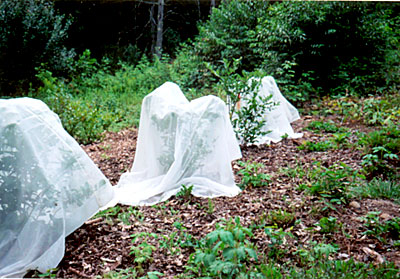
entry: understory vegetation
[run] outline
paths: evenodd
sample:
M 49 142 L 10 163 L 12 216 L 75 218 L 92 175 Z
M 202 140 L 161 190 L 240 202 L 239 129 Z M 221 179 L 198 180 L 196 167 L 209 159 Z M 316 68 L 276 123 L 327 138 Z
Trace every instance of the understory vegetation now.
M 134 63 L 123 62 L 115 63 L 108 58 L 94 59 L 89 49 L 78 55 L 63 45 L 71 19 L 57 14 L 49 1 L 6 1 L 0 2 L 0 89 L 4 98 L 26 96 L 41 99 L 59 116 L 65 129 L 82 145 L 101 142 L 107 132 L 138 126 L 141 102 L 146 95 L 168 80 L 177 83 L 189 100 L 209 94 L 215 95 L 234 105 L 245 94 L 254 101 L 248 111 L 232 121 L 247 153 L 258 147 L 252 145 L 263 123 L 258 121 L 259 115 L 274 105 L 267 99 L 259 99 L 254 93 L 257 86 L 246 82 L 252 77 L 273 76 L 284 96 L 304 113 L 314 118 L 301 131 L 309 134 L 306 140 L 297 139 L 291 150 L 298 157 L 272 174 L 266 172 L 262 154 L 248 155 L 245 160 L 233 163 L 238 185 L 242 189 L 241 198 L 249 193 L 281 198 L 276 208 L 260 209 L 252 219 L 236 214 L 223 219 L 218 215 L 214 199 L 200 200 L 191 195 L 191 185 L 184 185 L 174 199 L 149 208 L 161 220 L 168 220 L 169 231 L 147 231 L 138 229 L 148 218 L 139 207 L 115 207 L 99 213 L 95 218 L 133 233 L 125 237 L 130 241 L 129 254 L 131 260 L 128 269 L 123 261 L 100 276 L 104 278 L 163 278 L 164 274 L 157 269 L 155 254 L 162 254 L 173 260 L 181 272 L 176 278 L 398 278 L 400 262 L 389 262 L 381 254 L 400 253 L 400 215 L 387 216 L 378 211 L 360 211 L 360 202 L 369 199 L 383 200 L 400 205 L 400 96 L 399 91 L 400 69 L 400 5 L 396 3 L 370 2 L 310 2 L 222 1 L 207 21 L 198 23 L 198 36 L 180 44 L 173 55 L 163 55 L 159 58 L 144 54 Z M 201 212 L 197 217 L 212 225 L 206 233 L 193 235 L 180 210 Z M 350 249 L 357 241 L 363 244 L 364 258 L 352 259 Z M 294 187 L 288 195 L 280 195 L 277 189 L 286 183 Z M 351 165 L 340 158 L 344 154 L 356 157 Z M 355 208 L 354 221 L 343 217 L 351 208 Z M 335 159 L 326 160 L 327 154 L 342 151 Z M 251 205 L 264 203 L 252 195 Z M 38 13 L 37 17 L 23 12 L 28 8 Z M 56 270 L 39 276 L 55 276 Z M 27 59 L 32 49 L 36 51 L 31 59 Z
M 126 62 L 115 63 L 115 59 L 93 59 L 89 49 L 79 55 L 64 46 L 72 19 L 58 14 L 50 1 L 14 1 L 8 0 L 1 3 L 0 24 L 8 27 L 0 29 L 0 84 L 3 96 L 30 96 L 44 100 L 60 117 L 65 128 L 82 144 L 100 140 L 104 131 L 137 125 L 142 97 L 168 80 L 178 84 L 190 100 L 210 93 L 236 102 L 237 91 L 250 92 L 252 88 L 233 88 L 232 85 L 244 84 L 249 77 L 271 75 L 276 79 L 282 93 L 297 107 L 312 99 L 324 96 L 364 96 L 397 92 L 400 69 L 399 42 L 399 5 L 394 3 L 296 2 L 273 3 L 264 1 L 223 1 L 211 14 L 209 20 L 199 24 L 199 34 L 193 39 L 181 44 L 172 56 L 164 55 L 160 58 L 152 57 L 145 54 L 136 63 L 130 64 Z M 383 111 L 373 112 L 369 121 L 373 121 L 385 110 L 385 104 L 380 104 Z M 242 135 L 251 142 L 256 129 L 249 129 L 253 132 Z M 32 50 L 38 50 L 33 59 L 25 58 L 32 54 Z M 238 129 L 248 130 L 250 126 L 244 125 Z M 23 91 L 30 83 L 32 89 Z M 33 13 L 25 14 L 29 8 Z M 255 111 L 249 113 L 254 117 Z

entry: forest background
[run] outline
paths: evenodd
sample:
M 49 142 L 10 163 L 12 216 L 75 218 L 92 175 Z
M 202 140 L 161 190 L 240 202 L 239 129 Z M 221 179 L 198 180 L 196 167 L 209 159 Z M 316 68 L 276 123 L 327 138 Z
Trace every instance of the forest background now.
M 104 130 L 115 130 L 138 124 L 141 100 L 147 94 L 166 81 L 177 82 L 189 99 L 212 93 L 225 99 L 227 85 L 252 76 L 273 75 L 283 93 L 295 106 L 301 107 L 304 102 L 329 95 L 334 96 L 355 95 L 360 96 L 396 92 L 400 73 L 399 31 L 399 3 L 372 2 L 297 2 L 241 1 L 175 1 L 169 0 L 141 1 L 64 1 L 5 0 L 0 3 L 0 95 L 5 97 L 28 96 L 42 99 L 59 115 L 65 128 L 81 143 L 89 143 L 100 139 Z
M 132 163 L 137 134 L 135 129 L 123 129 L 138 126 L 142 98 L 166 81 L 177 82 L 189 100 L 210 94 L 226 99 L 244 90 L 249 77 L 273 75 L 284 96 L 300 110 L 302 118 L 293 126 L 305 134 L 301 140 L 284 140 L 276 144 L 257 146 L 242 146 L 243 161 L 233 162 L 236 181 L 244 192 L 234 198 L 197 199 L 191 196 L 189 185 L 171 199 L 154 207 L 115 207 L 99 214 L 67 238 L 66 255 L 57 272 L 57 277 L 86 274 L 112 278 L 142 276 L 159 278 L 151 272 L 157 270 L 172 278 L 220 278 L 223 272 L 227 278 L 282 278 L 283 274 L 292 278 L 398 278 L 400 235 L 399 214 L 400 98 L 399 89 L 400 67 L 400 2 L 281 2 L 250 0 L 215 1 L 211 0 L 61 1 L 37 0 L 2 0 L 0 4 L 0 94 L 1 98 L 32 97 L 43 100 L 60 118 L 65 129 L 76 139 L 110 180 L 114 184 Z M 103 257 L 115 268 L 125 268 L 115 277 Z M 92 264 L 82 267 L 82 259 Z M 161 228 L 156 236 L 154 227 Z M 169 224 L 166 218 L 177 221 Z

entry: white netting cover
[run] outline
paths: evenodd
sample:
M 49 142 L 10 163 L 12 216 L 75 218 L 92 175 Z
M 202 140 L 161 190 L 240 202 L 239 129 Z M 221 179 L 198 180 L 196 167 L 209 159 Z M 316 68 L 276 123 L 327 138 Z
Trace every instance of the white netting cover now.
M 285 134 L 290 138 L 298 138 L 302 137 L 303 133 L 295 133 L 290 123 L 300 119 L 298 111 L 281 93 L 273 77 L 271 76 L 267 76 L 262 79 L 258 94 L 261 97 L 267 97 L 272 95 L 271 101 L 278 104 L 270 111 L 268 109 L 264 118 L 266 122 L 262 129 L 265 132 L 271 131 L 269 133 L 257 139 L 256 144 L 268 144 L 271 142 L 279 142 Z M 248 101 L 244 98 L 241 101 L 240 107 L 245 107 Z
M 0 100 L 0 277 L 20 277 L 29 269 L 37 269 L 42 272 L 57 266 L 64 254 L 65 237 L 81 225 L 114 197 L 114 191 L 108 181 L 77 143 L 63 128 L 58 117 L 41 101 L 28 98 Z
M 167 82 L 145 97 L 142 106 L 135 159 L 131 171 L 123 174 L 117 186 L 118 201 L 123 204 L 136 205 L 150 205 L 167 199 L 178 192 L 182 185 L 193 186 L 192 194 L 201 197 L 230 196 L 237 195 L 241 191 L 235 184 L 230 161 L 241 158 L 241 152 L 229 119 L 227 106 L 222 100 L 214 96 L 205 96 L 189 102 L 176 84 Z

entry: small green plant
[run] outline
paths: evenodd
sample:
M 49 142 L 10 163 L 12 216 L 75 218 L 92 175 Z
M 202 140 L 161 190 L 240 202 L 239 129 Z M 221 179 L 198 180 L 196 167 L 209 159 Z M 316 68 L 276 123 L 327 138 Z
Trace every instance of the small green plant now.
M 131 224 L 131 220 L 134 218 L 140 222 L 141 222 L 144 220 L 144 216 L 142 212 L 138 209 L 131 207 L 129 207 L 125 210 L 124 210 L 118 214 L 117 218 L 126 225 L 130 225 Z
M 187 233 L 187 228 L 183 226 L 181 222 L 174 222 L 174 226 L 177 230 L 168 235 L 163 235 L 159 241 L 160 245 L 160 248 L 165 249 L 172 255 L 177 255 L 182 253 L 182 249 L 193 248 L 198 247 L 198 242 L 191 234 Z
M 332 141 L 336 144 L 338 148 L 343 147 L 349 146 L 351 144 L 348 141 L 349 136 L 350 138 L 351 133 L 349 132 L 346 132 L 342 133 L 334 133 L 332 136 Z
M 389 161 L 399 161 L 399 156 L 390 152 L 389 150 L 382 146 L 372 147 L 372 153 L 363 156 L 363 160 L 361 164 L 366 172 L 370 176 L 376 176 L 380 174 L 384 175 L 384 177 L 392 177 L 394 174 L 394 169 L 390 166 Z
M 383 243 L 386 243 L 389 238 L 396 240 L 396 245 L 400 244 L 399 239 L 400 241 L 400 217 L 396 217 L 388 220 L 384 222 L 381 222 L 380 217 L 381 211 L 371 211 L 373 212 L 368 212 L 368 214 L 360 218 L 364 223 L 363 225 L 367 230 L 362 233 L 364 234 L 373 236 Z
M 262 168 L 264 167 L 263 164 L 259 163 L 252 163 L 249 161 L 245 162 L 239 161 L 238 164 L 244 169 L 239 170 L 238 174 L 242 176 L 239 186 L 241 189 L 245 189 L 247 187 L 262 187 L 268 185 L 268 181 L 270 181 L 270 176 L 261 172 Z
M 295 217 L 294 213 L 288 212 L 285 210 L 284 210 L 278 209 L 280 210 L 275 210 L 270 212 L 268 215 L 268 220 L 273 224 L 280 228 L 285 228 L 289 227 L 294 224 L 295 218 Z
M 383 97 L 372 97 L 365 99 L 362 103 L 362 111 L 364 123 L 371 125 L 388 125 L 391 121 L 400 119 L 400 111 L 399 107 L 400 103 L 400 98 L 397 93 L 397 96 L 390 96 L 390 98 L 385 96 Z
M 322 263 L 327 261 L 330 255 L 335 254 L 339 250 L 338 246 L 334 244 L 318 243 L 315 241 L 310 241 L 308 245 L 306 245 L 310 248 L 300 248 L 296 250 L 293 254 L 299 257 L 299 261 L 302 266 L 314 266 L 316 262 L 318 263 Z
M 96 277 L 94 278 L 114 279 L 128 279 L 132 278 L 145 279 L 160 279 L 163 274 L 157 271 L 149 272 L 144 276 L 138 277 L 140 274 L 139 275 L 135 268 L 129 268 L 125 269 L 112 271 L 108 273 L 102 275 L 102 277 Z
M 366 173 L 368 179 L 379 176 L 383 176 L 383 178 L 393 178 L 396 174 L 398 163 L 400 159 L 398 154 L 400 154 L 400 130 L 397 125 L 392 124 L 379 130 L 371 132 L 360 137 L 359 143 L 363 148 L 364 155 L 362 164 Z
M 120 206 L 115 206 L 99 212 L 93 217 L 94 219 L 97 218 L 104 218 L 107 224 L 112 224 L 114 223 L 114 220 L 122 210 Z
M 193 185 L 187 186 L 183 184 L 182 185 L 180 190 L 176 195 L 176 197 L 181 198 L 185 200 L 189 200 L 191 196 L 193 188 Z
M 297 162 L 295 167 L 289 167 L 281 169 L 280 168 L 280 172 L 291 178 L 297 178 L 302 179 L 307 177 L 308 175 L 308 171 L 304 169 L 304 167 L 301 163 Z
M 335 146 L 331 141 L 327 140 L 325 141 L 316 142 L 306 141 L 304 142 L 299 146 L 298 147 L 299 150 L 304 150 L 312 152 L 320 152 L 327 151 L 327 150 L 335 148 Z
M 322 217 L 316 225 L 320 228 L 320 232 L 323 233 L 332 233 L 336 231 L 341 226 L 340 223 L 337 222 L 337 218 L 336 218 L 332 216 L 328 216 L 330 217 Z
M 187 268 L 188 271 L 196 276 L 200 276 L 204 278 L 263 278 L 262 271 L 258 262 L 258 256 L 254 245 L 249 240 L 253 235 L 250 229 L 240 225 L 240 221 L 237 216 L 234 222 L 230 221 L 217 224 L 217 228 L 206 236 L 206 238 L 201 240 L 201 244 L 194 254 L 190 256 Z
M 269 227 L 265 228 L 265 232 L 266 234 L 269 238 L 270 243 L 268 244 L 269 250 L 268 256 L 274 259 L 278 259 L 286 253 L 286 251 L 283 246 L 286 241 L 287 236 L 288 237 L 293 238 L 295 237 L 289 232 L 284 231 L 282 228 L 276 229 L 276 226 L 271 226 L 273 227 Z
M 321 166 L 320 162 L 317 162 L 315 168 L 311 172 L 311 185 L 307 190 L 312 194 L 317 194 L 327 199 L 331 203 L 339 204 L 347 202 L 350 195 L 349 190 L 357 181 L 359 177 L 358 173 L 343 163 L 333 165 L 328 168 Z
M 147 240 L 151 237 L 157 239 L 159 239 L 158 238 L 157 234 L 144 232 L 142 233 L 137 233 L 130 236 L 134 239 L 132 239 L 132 242 L 135 246 L 133 246 L 132 245 L 130 254 L 135 256 L 134 261 L 136 265 L 135 269 L 137 270 L 138 274 L 144 274 L 144 265 L 145 265 L 152 262 L 153 260 L 152 255 L 153 253 L 156 249 L 156 247 L 148 243 Z M 141 243 L 137 246 L 136 245 L 140 238 L 144 239 L 141 239 Z
M 41 273 L 37 275 L 40 278 L 57 278 L 56 271 L 57 273 L 58 268 L 53 268 L 48 270 L 44 273 Z
M 305 128 L 308 130 L 331 133 L 344 132 L 348 129 L 340 127 L 339 127 L 332 121 L 323 122 L 321 121 L 313 121 Z
M 213 214 L 215 210 L 215 206 L 211 198 L 208 198 L 208 202 L 207 213 L 208 215 L 212 215 Z

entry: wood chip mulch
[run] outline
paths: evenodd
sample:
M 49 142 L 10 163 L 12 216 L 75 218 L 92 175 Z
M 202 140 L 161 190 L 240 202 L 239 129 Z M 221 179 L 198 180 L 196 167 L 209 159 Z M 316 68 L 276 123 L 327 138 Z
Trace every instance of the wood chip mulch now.
M 274 210 L 283 210 L 293 213 L 298 221 L 290 230 L 294 237 L 287 240 L 285 247 L 287 253 L 277 260 L 281 262 L 296 261 L 293 257 L 293 253 L 296 249 L 309 247 L 310 241 L 329 243 L 336 243 L 340 249 L 335 257 L 345 260 L 353 257 L 356 261 L 378 263 L 383 260 L 393 262 L 400 268 L 400 249 L 382 243 L 373 237 L 362 234 L 365 229 L 360 218 L 371 211 L 380 211 L 382 220 L 400 216 L 400 206 L 389 200 L 354 200 L 350 203 L 336 207 L 336 210 L 323 210 L 324 206 L 320 199 L 306 194 L 298 189 L 301 178 L 290 176 L 284 171 L 287 167 L 294 168 L 301 165 L 305 169 L 311 168 L 314 162 L 319 161 L 325 166 L 329 166 L 336 162 L 342 162 L 355 169 L 361 169 L 361 151 L 353 146 L 329 150 L 325 152 L 311 152 L 297 149 L 304 141 L 321 141 L 329 138 L 330 134 L 319 134 L 304 129 L 312 120 L 327 120 L 317 116 L 304 116 L 293 124 L 295 131 L 304 133 L 303 137 L 298 139 L 287 139 L 268 145 L 242 147 L 243 161 L 255 161 L 264 164 L 263 172 L 271 176 L 271 181 L 268 186 L 261 188 L 249 188 L 233 198 L 221 197 L 212 199 L 211 204 L 214 208 L 209 209 L 210 203 L 208 199 L 192 197 L 188 200 L 173 197 L 166 202 L 155 206 L 134 207 L 127 225 L 115 216 L 113 218 L 101 217 L 90 220 L 66 238 L 66 248 L 65 255 L 56 272 L 58 278 L 87 278 L 100 277 L 110 271 L 135 267 L 134 256 L 130 255 L 131 247 L 138 244 L 132 242 L 132 234 L 143 232 L 157 233 L 160 237 L 169 235 L 176 230 L 173 222 L 179 222 L 198 240 L 214 229 L 216 224 L 223 219 L 239 216 L 243 225 L 255 224 Z M 137 129 L 126 129 L 117 133 L 111 132 L 107 133 L 104 140 L 99 143 L 83 146 L 84 149 L 113 184 L 117 183 L 122 173 L 130 169 L 133 162 L 137 137 Z M 183 247 L 181 253 L 176 253 L 160 246 L 159 241 L 149 238 L 148 241 L 158 248 L 153 254 L 153 260 L 145 266 L 145 271 L 158 271 L 164 274 L 163 278 L 172 278 L 182 273 L 189 256 L 193 249 Z M 319 233 L 316 224 L 323 216 L 334 216 L 341 228 L 330 234 Z M 263 230 L 257 230 L 252 240 L 257 246 L 259 252 L 267 254 L 269 241 Z M 331 118 L 339 124 L 348 127 L 353 131 L 367 128 L 353 123 L 339 123 L 340 119 Z M 237 162 L 232 163 L 237 182 L 241 179 L 238 174 L 239 166 Z M 357 139 L 353 134 L 349 140 L 354 144 Z M 129 207 L 121 205 L 121 212 L 127 211 Z

